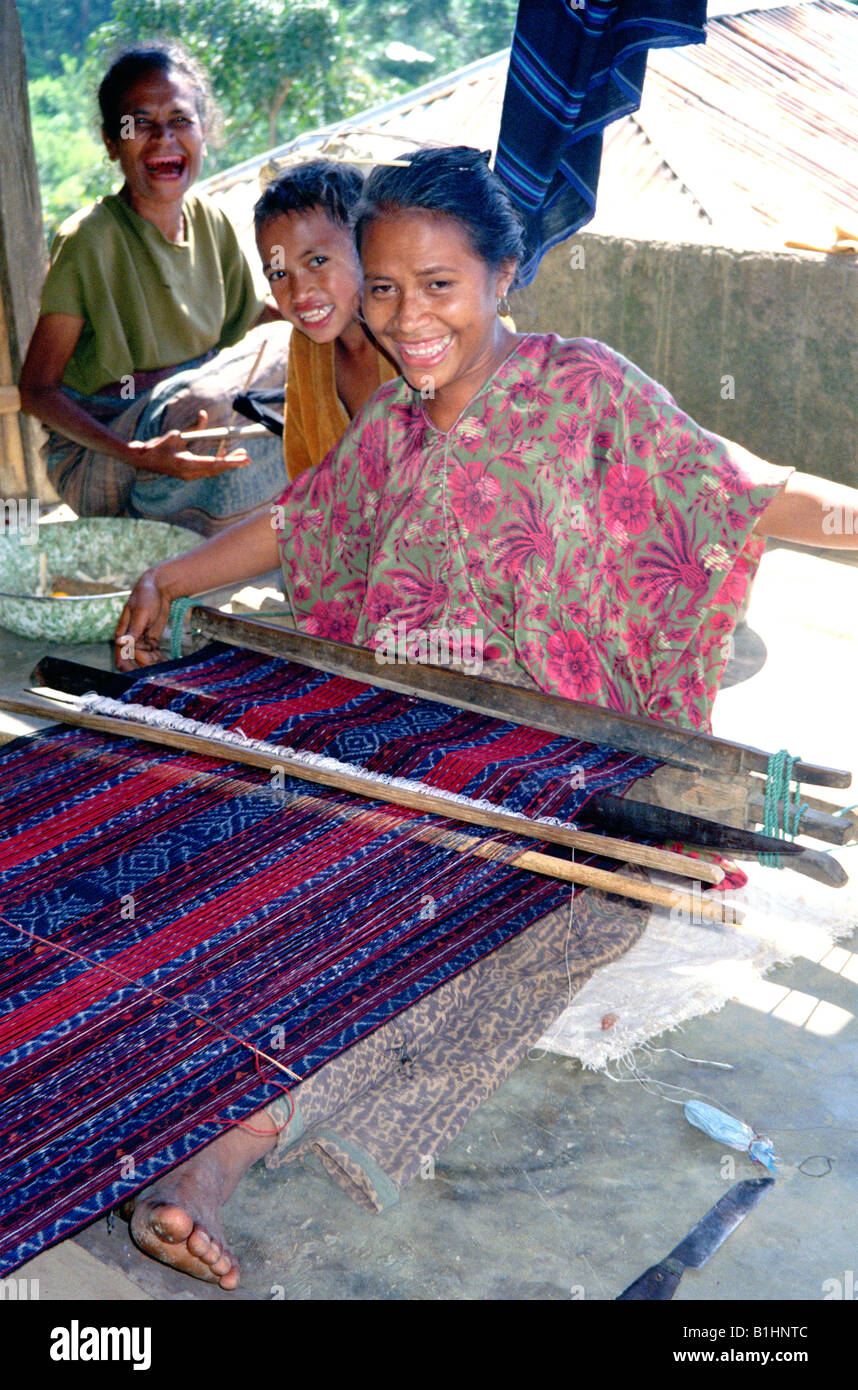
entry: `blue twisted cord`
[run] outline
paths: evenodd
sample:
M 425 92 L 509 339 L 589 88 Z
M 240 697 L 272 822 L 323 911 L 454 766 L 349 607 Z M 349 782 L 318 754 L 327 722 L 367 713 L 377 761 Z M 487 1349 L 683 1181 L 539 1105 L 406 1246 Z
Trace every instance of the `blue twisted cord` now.
M 179 659 L 182 654 L 182 639 L 184 618 L 188 610 L 197 600 L 192 597 L 180 597 L 171 604 L 169 622 L 170 620 L 171 638 L 170 655 L 172 659 Z
M 763 833 L 779 839 L 793 839 L 797 833 L 801 817 L 807 806 L 800 801 L 800 785 L 796 783 L 794 792 L 791 788 L 793 769 L 799 758 L 790 756 L 787 750 L 781 750 L 769 757 L 765 795 Z M 761 864 L 779 869 L 783 867 L 780 854 L 759 853 L 758 857 Z M 783 820 L 779 815 L 779 806 L 783 803 Z

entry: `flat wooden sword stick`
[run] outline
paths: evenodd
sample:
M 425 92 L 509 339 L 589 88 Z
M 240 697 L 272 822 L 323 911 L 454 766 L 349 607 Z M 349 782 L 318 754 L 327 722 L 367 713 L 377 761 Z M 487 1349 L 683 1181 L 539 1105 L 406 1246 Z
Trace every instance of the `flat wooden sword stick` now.
M 261 343 L 244 385 L 243 389 L 243 393 L 247 392 L 255 376 L 267 344 L 268 339 L 264 339 Z M 224 439 L 218 449 L 216 456 L 218 458 L 222 458 L 226 451 L 226 439 Z M 230 427 L 234 425 L 238 418 L 238 413 L 234 408 L 229 423 Z

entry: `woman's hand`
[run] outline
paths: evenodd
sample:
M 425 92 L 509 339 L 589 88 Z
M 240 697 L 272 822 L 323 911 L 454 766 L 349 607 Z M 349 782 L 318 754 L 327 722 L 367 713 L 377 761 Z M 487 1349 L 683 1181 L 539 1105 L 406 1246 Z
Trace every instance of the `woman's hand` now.
M 164 659 L 159 646 L 159 639 L 168 621 L 172 596 L 168 591 L 156 567 L 145 572 L 138 581 L 128 599 L 120 616 L 115 635 L 117 670 L 130 672 L 134 667 L 154 664 Z
M 252 462 L 245 449 L 238 449 L 223 455 L 200 455 L 189 450 L 181 432 L 177 430 L 171 430 L 166 434 L 150 440 L 131 440 L 127 446 L 128 454 L 127 460 L 134 468 L 175 477 L 187 481 L 217 476 L 232 469 L 246 466 Z M 208 417 L 206 410 L 200 410 L 195 429 L 205 429 Z
M 223 587 L 235 585 L 266 573 L 279 563 L 279 548 L 277 534 L 272 525 L 272 507 L 265 506 L 189 551 L 165 561 L 145 572 L 137 582 L 124 607 L 115 634 L 117 669 L 127 671 L 138 665 L 150 665 L 163 659 L 158 641 L 168 620 L 171 602 L 179 597 L 206 594 Z
M 62 378 L 84 327 L 84 319 L 62 314 L 50 314 L 39 318 L 20 377 L 21 408 L 58 433 L 96 452 L 105 453 L 135 468 L 188 480 L 217 476 L 232 469 L 247 466 L 252 461 L 245 450 L 237 449 L 223 456 L 196 454 L 189 449 L 180 432 L 175 430 L 151 440 L 129 442 L 122 439 L 63 391 Z M 207 412 L 199 411 L 197 429 L 206 428 Z

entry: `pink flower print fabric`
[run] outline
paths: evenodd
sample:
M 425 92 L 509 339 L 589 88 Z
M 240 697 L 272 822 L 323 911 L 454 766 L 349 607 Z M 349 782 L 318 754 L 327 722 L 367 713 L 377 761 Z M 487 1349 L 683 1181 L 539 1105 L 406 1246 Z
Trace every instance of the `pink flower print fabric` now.
M 729 638 L 765 545 L 752 528 L 791 474 L 702 429 L 678 408 L 667 391 L 610 348 L 592 340 L 526 335 L 446 434 L 437 430 L 425 415 L 422 397 L 401 378 L 376 391 L 322 464 L 300 476 L 280 498 L 280 542 L 284 580 L 303 631 L 374 647 L 390 627 L 468 629 L 480 633 L 484 655 L 514 675 L 523 671 L 546 692 L 705 730 L 729 651 Z

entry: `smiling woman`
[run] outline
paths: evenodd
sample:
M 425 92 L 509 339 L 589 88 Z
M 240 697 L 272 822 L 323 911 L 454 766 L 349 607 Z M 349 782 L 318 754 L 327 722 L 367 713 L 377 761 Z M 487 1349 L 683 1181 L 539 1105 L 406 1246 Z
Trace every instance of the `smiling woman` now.
M 825 516 L 834 508 L 858 511 L 858 493 L 769 464 L 695 424 L 660 385 L 601 342 L 510 332 L 500 317 L 515 270 L 521 233 L 505 193 L 479 151 L 457 148 L 420 150 L 405 167 L 378 168 L 371 174 L 354 217 L 365 277 L 363 316 L 372 335 L 403 371 L 362 405 L 335 449 L 286 489 L 277 507 L 283 577 L 299 627 L 307 633 L 383 650 L 394 631 L 407 652 L 410 636 L 478 637 L 486 675 L 617 710 L 706 731 L 743 595 L 761 555 L 764 534 L 825 545 Z M 239 1271 L 220 1230 L 219 1207 L 251 1162 L 274 1148 L 289 1117 L 276 1102 L 255 1117 L 253 1133 L 231 1129 L 144 1194 L 133 1213 L 132 1233 L 143 1249 L 166 1262 L 234 1289 Z M 278 548 L 267 515 L 244 524 L 144 574 L 128 601 L 116 635 L 141 665 L 155 662 L 171 599 L 260 573 L 272 565 Z M 289 252 L 282 266 L 293 313 L 318 335 L 333 294 L 302 289 L 302 260 Z M 433 1153 L 452 1136 L 446 1119 L 422 1152 Z M 858 547 L 854 526 L 836 539 L 840 546 Z M 505 978 L 497 991 L 514 995 L 516 986 Z M 306 228 L 312 252 L 320 229 Z M 276 242 L 265 251 L 270 274 Z
M 212 458 L 189 451 L 178 429 L 167 428 L 166 414 L 176 406 L 182 426 L 204 425 L 213 406 L 228 414 L 230 397 L 242 388 L 254 344 L 241 342 L 250 327 L 278 313 L 258 298 L 250 270 L 230 223 L 215 205 L 190 191 L 200 172 L 216 110 L 203 72 L 178 46 L 153 46 L 124 52 L 110 68 L 99 89 L 103 139 L 110 159 L 118 164 L 123 186 L 64 223 L 55 239 L 38 322 L 21 376 L 22 404 L 50 429 L 46 453 L 47 471 L 62 497 L 81 515 L 129 515 L 183 522 L 205 534 L 271 500 L 284 479 L 276 441 L 254 441 L 250 450 Z M 269 351 L 266 379 L 281 381 L 285 351 Z M 210 412 L 195 408 L 205 399 Z
M 517 338 L 499 315 L 523 249 L 522 230 L 509 204 L 488 175 L 487 157 L 468 150 L 444 159 L 441 151 L 423 152 L 433 156 L 423 164 L 424 177 L 418 200 L 396 201 L 400 179 L 387 177 L 381 198 L 366 198 L 355 215 L 355 238 L 364 268 L 366 322 L 372 333 L 424 395 L 426 413 L 439 429 L 449 428 L 478 389 L 489 379 L 515 346 Z M 488 177 L 479 178 L 480 165 Z

